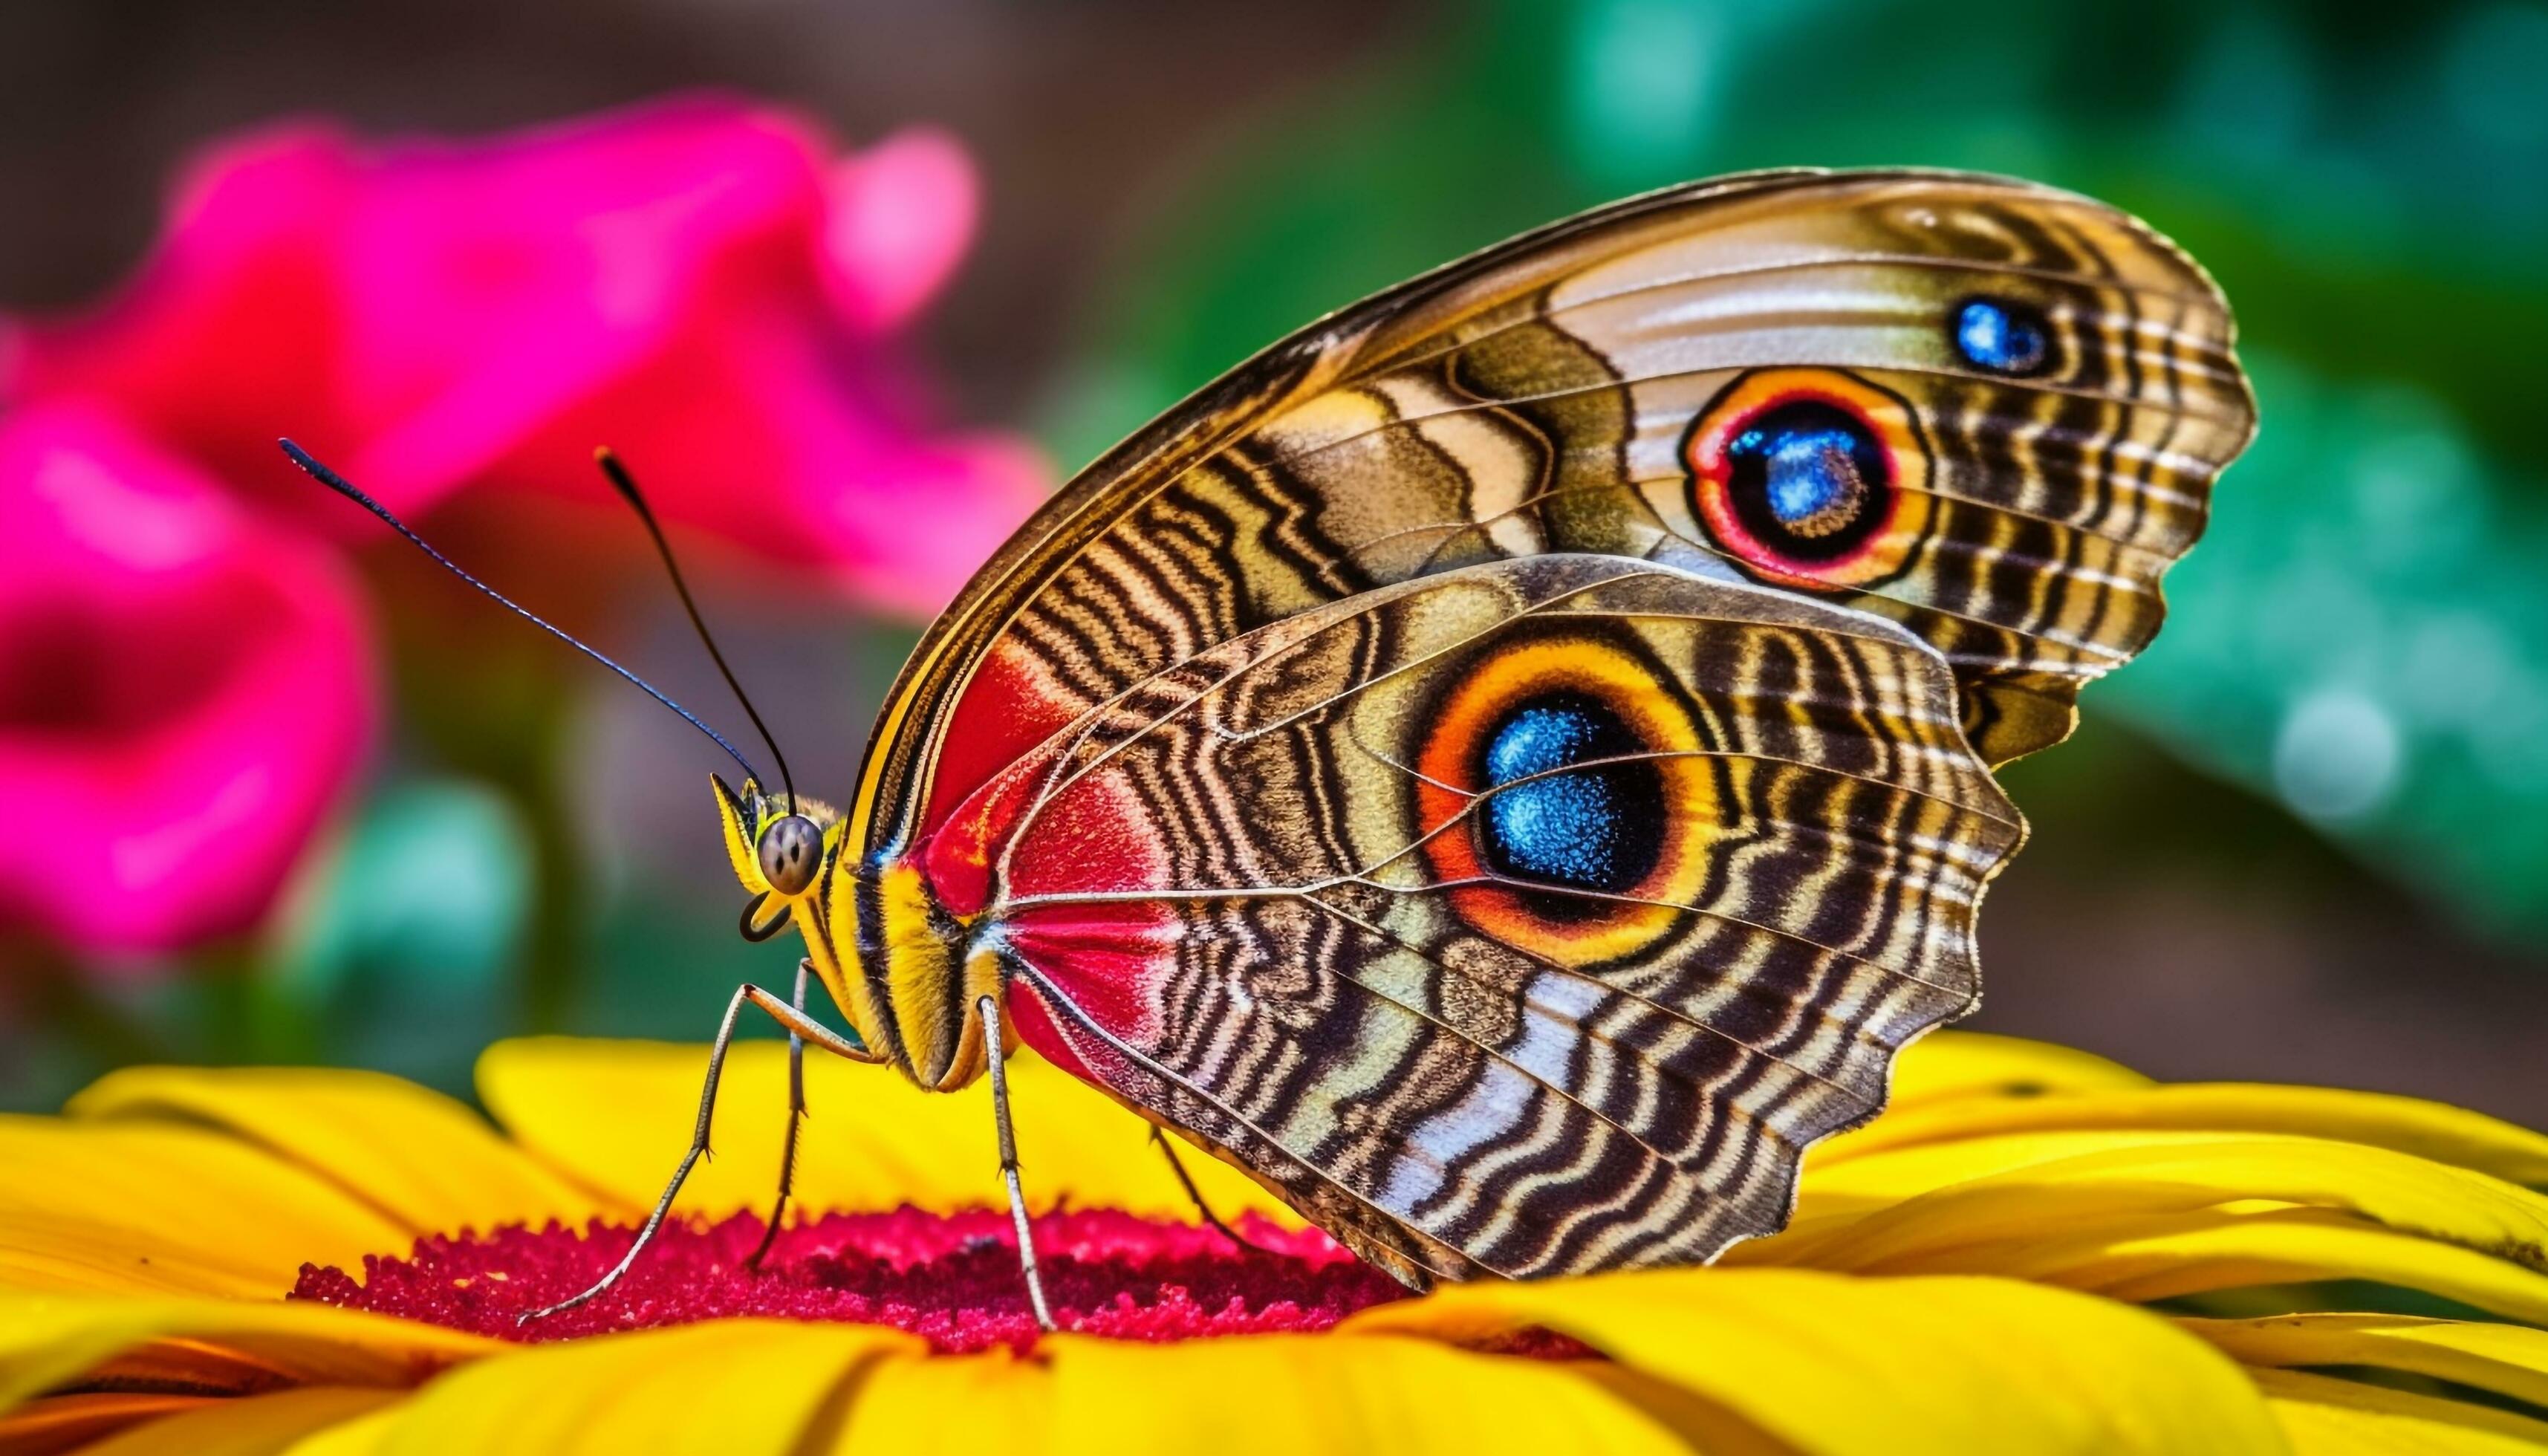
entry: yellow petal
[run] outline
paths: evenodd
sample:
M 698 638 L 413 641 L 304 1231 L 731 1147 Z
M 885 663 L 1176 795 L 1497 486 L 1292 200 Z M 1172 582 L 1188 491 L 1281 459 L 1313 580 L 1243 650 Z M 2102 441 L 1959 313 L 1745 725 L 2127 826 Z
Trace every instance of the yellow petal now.
M 2408 1453 L 2464 1453 L 2468 1456 L 2534 1456 L 2548 1444 L 2548 1423 L 2467 1403 L 2303 1372 L 2267 1369 L 2253 1373 L 2300 1456 L 2404 1456 Z
M 1825 1229 L 1934 1191 L 2084 1155 L 2169 1146 L 2220 1144 L 2235 1135 L 2198 1132 L 2054 1131 L 2013 1134 L 1908 1145 L 1821 1164 L 1809 1151 L 1788 1232 L 1781 1244 L 1803 1243 L 1809 1229 Z M 1765 1259 L 1769 1250 L 1749 1243 L 1737 1246 L 1752 1260 Z
M 500 1138 L 470 1110 L 449 1098 L 397 1077 L 359 1070 L 301 1068 L 208 1069 L 141 1067 L 113 1072 L 72 1099 L 65 1111 L 75 1119 L 178 1123 L 219 1129 L 342 1188 L 415 1233 L 455 1231 L 512 1222 L 579 1221 L 592 1212 L 592 1199 Z
M 2409 1372 L 2491 1392 L 2548 1409 L 2548 1330 L 2524 1326 L 2381 1315 L 2311 1314 L 2246 1320 L 2183 1319 L 2179 1323 L 2249 1366 L 2296 1367 L 2367 1366 Z
M 2238 1368 L 2212 1348 L 2146 1312 L 2049 1289 L 1988 1279 L 1861 1280 L 1802 1271 L 1684 1270 L 1539 1284 L 1481 1284 L 1448 1289 L 1419 1301 L 1368 1310 L 1340 1327 L 1355 1332 L 1398 1330 L 1463 1340 L 1537 1324 L 1579 1338 L 1630 1368 L 1733 1410 L 1799 1451 L 1815 1453 L 2026 1452 L 2249 1452 L 2281 1449 L 2276 1427 Z
M 2231 1166 L 2246 1148 L 2277 1143 L 2359 1149 L 2366 1164 L 2402 1157 L 2459 1176 L 2482 1176 L 2494 1183 L 2522 1183 L 2488 1170 L 2396 1151 L 2377 1143 L 2238 1131 L 2048 1129 L 1976 1134 L 1958 1138 L 1854 1150 L 1852 1156 L 1829 1163 L 1808 1163 L 1800 1193 L 1798 1221 L 1903 1201 L 1945 1187 L 2059 1164 L 2087 1168 L 2094 1164 L 2071 1161 L 2101 1154 L 2128 1158 L 2141 1153 Z
M 2548 1136 L 2473 1112 L 2412 1098 L 2334 1089 L 2247 1084 L 2184 1084 L 2102 1092 L 2094 1095 L 1964 1099 L 1896 1107 L 1868 1126 L 1820 1145 L 1811 1156 L 1817 1173 L 1852 1157 L 1908 1146 L 2022 1133 L 2157 1131 L 2288 1134 L 2364 1143 L 2487 1172 L 2515 1183 L 2548 1184 Z
M 871 1363 L 844 1411 L 840 1431 L 830 1446 L 807 1445 L 808 1454 L 821 1450 L 889 1452 L 900 1456 L 1029 1456 L 1046 1446 L 1053 1424 L 1052 1373 L 1044 1357 L 1021 1360 L 1002 1349 L 974 1356 L 885 1359 Z
M 2104 1228 L 1978 1245 L 1956 1243 L 1918 1252 L 1903 1252 L 1862 1272 L 1889 1274 L 1987 1274 L 2058 1285 L 2137 1303 L 2251 1287 L 2355 1279 L 2415 1289 L 2516 1320 L 2548 1323 L 2548 1277 L 2498 1256 L 2306 1210 L 2296 1214 L 2194 1214 L 2149 1219 L 2130 1234 Z
M 15 1456 L 41 1456 L 76 1449 L 135 1425 L 214 1405 L 214 1398 L 156 1393 L 94 1392 L 62 1395 L 32 1402 L 0 1415 L 0 1453 Z
M 999 1350 L 982 1356 L 879 1361 L 861 1383 L 835 1450 L 912 1456 L 974 1456 L 1053 1450 L 1119 1456 L 1143 1450 L 1282 1453 L 1369 1450 L 1490 1456 L 1497 1452 L 1683 1452 L 1682 1432 L 1704 1429 L 1711 1456 L 1793 1456 L 1730 1414 L 1606 1363 L 1517 1361 L 1392 1337 L 1259 1337 L 1157 1346 L 1062 1336 L 1022 1362 Z
M 2073 1238 L 2093 1227 L 2129 1238 L 2146 1218 L 2243 1204 L 2277 1204 L 2337 1211 L 2514 1261 L 2537 1264 L 2548 1245 L 2548 1196 L 2483 1174 L 2383 1148 L 2312 1138 L 2177 1135 L 2138 1142 L 2145 1135 L 2041 1134 L 1902 1150 L 1854 1160 L 1855 1178 L 1915 1163 L 1925 1179 L 1953 1152 L 1979 1158 L 2012 1141 L 2033 1150 L 2085 1140 L 2117 1139 L 2123 1144 L 2035 1162 L 1929 1191 L 1850 1220 L 1802 1220 L 1786 1233 L 1729 1253 L 1729 1263 L 1789 1263 L 1857 1271 L 1881 1271 L 1943 1249 L 2031 1240 L 2051 1229 Z
M 478 1082 L 483 1101 L 521 1144 L 571 1177 L 634 1208 L 652 1204 L 689 1139 L 707 1055 L 704 1046 L 543 1038 L 498 1043 L 479 1061 Z M 808 1105 L 797 1177 L 799 1208 L 880 1211 L 907 1203 L 938 1210 L 1004 1204 L 987 1081 L 954 1094 L 923 1091 L 887 1068 L 850 1064 L 814 1051 L 806 1059 Z M 1009 1066 L 1025 1187 L 1039 1209 L 1056 1200 L 1186 1220 L 1192 1210 L 1138 1119 L 1101 1094 L 1030 1054 L 1020 1053 Z M 706 1216 L 766 1209 L 774 1192 L 786 1116 L 784 1044 L 752 1041 L 733 1047 L 721 1087 L 713 1139 L 717 1157 L 694 1170 L 678 1207 Z M 1184 1160 L 1218 1213 L 1253 1210 L 1297 1224 L 1298 1220 L 1258 1186 L 1213 1159 L 1189 1154 Z
M 289 1448 L 288 1456 L 375 1456 L 383 1450 L 401 1412 L 403 1402 L 348 1420 L 315 1433 Z
M 103 1442 L 83 1448 L 81 1456 L 278 1456 L 315 1434 L 342 1425 L 403 1398 L 400 1392 L 365 1388 L 316 1387 L 228 1400 L 136 1425 Z
M 1568 1368 L 1580 1379 L 1608 1390 L 1672 1428 L 1694 1450 L 1710 1456 L 1798 1456 L 1797 1448 L 1773 1436 L 1736 1412 L 1679 1386 L 1607 1360 L 1576 1362 Z
M 276 1299 L 290 1289 L 304 1260 L 358 1267 L 362 1254 L 406 1250 L 411 1242 L 410 1231 L 332 1184 L 234 1138 L 207 1130 L 150 1125 L 84 1125 L 48 1118 L 0 1118 L 0 1289 L 204 1294 L 248 1299 Z
M 2539 1456 L 2540 1446 L 2515 1438 L 2471 1431 L 2444 1423 L 2275 1399 L 2269 1401 L 2297 1456 Z
M 394 1410 L 369 1438 L 380 1453 L 552 1456 L 652 1451 L 713 1451 L 722 1456 L 791 1453 L 820 1443 L 857 1392 L 861 1375 L 882 1359 L 917 1355 L 922 1341 L 895 1330 L 854 1324 L 734 1320 L 520 1348 L 450 1373 Z
M 1891 1073 L 1890 1107 L 1908 1109 L 1967 1099 L 2029 1098 L 2142 1088 L 2151 1085 L 2151 1079 L 2111 1060 L 2069 1047 L 1992 1034 L 1947 1031 L 1930 1035 L 1904 1048 Z
M 0 1410 L 51 1387 L 115 1374 L 117 1361 L 136 1350 L 164 1359 L 164 1340 L 195 1340 L 261 1362 L 280 1380 L 318 1385 L 408 1387 L 456 1362 L 512 1348 L 497 1341 L 442 1327 L 316 1304 L 88 1295 L 0 1294 Z
M 1689 1449 L 1674 1428 L 1602 1381 L 1586 1379 L 1581 1365 L 1481 1354 L 1427 1340 L 1379 1336 L 1292 1336 L 1274 1335 L 1155 1345 L 1089 1339 L 1055 1339 L 1049 1353 L 1053 1423 L 1048 1449 L 1077 1456 L 1120 1456 L 1126 1452 L 1188 1451 L 1224 1456 L 1301 1456 L 1305 1453 L 1363 1451 L 1459 1456 L 1677 1453 Z M 898 1447 L 861 1443 L 848 1449 L 884 1452 Z

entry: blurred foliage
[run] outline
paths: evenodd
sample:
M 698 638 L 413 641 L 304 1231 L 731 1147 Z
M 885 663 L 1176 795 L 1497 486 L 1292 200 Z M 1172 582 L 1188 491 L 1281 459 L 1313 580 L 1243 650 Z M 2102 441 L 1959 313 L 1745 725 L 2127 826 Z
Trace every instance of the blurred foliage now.
M 508 977 L 522 951 L 535 883 L 530 831 L 507 798 L 460 779 L 425 778 L 398 782 L 375 794 L 358 815 L 343 846 L 305 892 L 266 967 L 266 998 L 275 1008 L 278 1041 L 266 1055 L 285 1060 L 343 1060 L 444 1085 L 464 1084 L 482 1046 L 510 1022 Z
M 1344 86 L 1316 88 L 1208 152 L 1089 307 L 1085 351 L 1056 370 L 1045 437 L 1064 464 L 1081 462 L 1226 368 L 1323 312 L 1509 233 L 1646 187 L 1760 165 L 1932 164 L 2020 173 L 2114 201 L 2175 235 L 2221 278 L 2238 312 L 2264 413 L 2259 442 L 2224 480 L 2210 536 L 2168 583 L 2175 618 L 2143 661 L 2087 695 L 2089 730 L 2011 774 L 2019 799 L 2066 833 L 2030 854 L 2110 875 L 2122 854 L 2236 874 L 2242 895 L 2291 879 L 2342 883 L 2295 815 L 2352 855 L 2503 935 L 2548 945 L 2548 483 L 2533 441 L 2548 273 L 2548 4 L 2048 6 L 2014 0 L 1493 0 L 1444 9 Z M 1 944 L 0 1006 L 0 1106 L 45 1107 L 107 1065 L 134 1060 L 323 1060 L 380 1066 L 465 1093 L 473 1051 L 489 1038 L 532 1029 L 700 1039 L 739 979 L 783 985 L 797 949 L 740 942 L 709 811 L 682 757 L 680 827 L 599 812 L 650 796 L 668 758 L 629 757 L 594 776 L 595 708 L 623 690 L 561 661 L 553 643 L 459 598 L 424 565 L 394 555 L 367 563 L 383 597 L 441 605 L 390 615 L 399 720 L 385 768 L 264 937 L 191 956 L 193 974 L 83 976 L 46 947 Z M 865 625 L 752 681 L 823 683 L 825 732 L 781 734 L 824 745 L 823 791 L 846 784 L 862 728 L 911 639 L 907 627 Z M 463 533 L 456 553 L 602 630 L 659 584 L 596 583 L 573 552 L 506 561 Z M 680 635 L 635 658 L 685 699 L 721 691 Z M 694 755 L 684 729 L 632 698 L 624 710 Z M 721 617 L 730 647 L 769 638 L 771 623 Z
M 2536 467 L 2536 343 L 2548 325 L 2548 11 L 2529 4 L 2047 6 L 2010 0 L 1948 4 L 1875 1 L 1503 0 L 1437 27 L 1435 49 L 1266 127 L 1183 201 L 1098 313 L 1096 359 L 1054 410 L 1063 458 L 1080 460 L 1258 347 L 1342 303 L 1526 227 L 1633 191 L 1714 173 L 1774 165 L 1927 164 L 2022 174 L 2107 199 L 2152 220 L 2216 272 L 2236 308 L 2264 417 L 2258 445 L 2224 480 L 2209 540 L 2170 580 L 2172 624 L 2142 662 L 2087 695 L 2089 713 L 2119 713 L 2195 764 L 2275 797 L 2366 859 L 2502 933 L 2548 939 L 2548 489 Z M 2052 754 L 2042 775 L 2095 772 L 2095 760 Z

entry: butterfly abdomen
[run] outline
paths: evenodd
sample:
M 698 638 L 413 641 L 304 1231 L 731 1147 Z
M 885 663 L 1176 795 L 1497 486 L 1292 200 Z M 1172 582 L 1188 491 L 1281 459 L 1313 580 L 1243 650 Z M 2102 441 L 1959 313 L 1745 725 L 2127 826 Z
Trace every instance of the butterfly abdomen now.
M 989 950 L 977 947 L 968 925 L 947 909 L 918 865 L 899 860 L 883 862 L 850 887 L 853 963 L 847 976 L 851 1012 L 867 1041 L 917 1083 L 935 1090 L 956 1090 L 977 1079 L 986 1068 L 982 1027 L 974 1006 L 981 995 L 998 993 L 997 963 Z

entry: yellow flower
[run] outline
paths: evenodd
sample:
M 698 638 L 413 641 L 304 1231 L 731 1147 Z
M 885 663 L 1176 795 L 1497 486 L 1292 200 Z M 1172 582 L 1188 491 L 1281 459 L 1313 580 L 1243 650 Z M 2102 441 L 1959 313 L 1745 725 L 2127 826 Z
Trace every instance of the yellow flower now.
M 339 1071 L 129 1069 L 80 1094 L 62 1117 L 0 1121 L 0 1453 L 614 1451 L 1325 1452 L 2521 1451 L 2548 1441 L 2548 1137 L 2412 1099 L 2300 1088 L 2157 1084 L 2087 1054 L 1990 1037 L 1944 1033 L 1903 1055 L 1891 1111 L 1810 1155 L 1793 1227 L 1703 1269 L 1456 1289 L 1358 1309 L 1327 1329 L 1149 1343 L 1073 1333 L 960 1353 L 882 1324 L 732 1317 L 534 1344 L 300 1298 L 291 1289 L 467 1302 L 515 1249 L 586 1249 L 559 1234 L 437 1241 L 465 1229 L 635 1220 L 684 1137 L 702 1056 L 696 1047 L 549 1040 L 499 1044 L 480 1062 L 479 1087 L 503 1136 L 449 1100 L 387 1076 Z M 929 1096 L 868 1070 L 815 1063 L 801 1206 L 834 1212 L 997 1207 L 996 1161 L 980 1092 Z M 1014 1082 L 1030 1186 L 1040 1201 L 1184 1220 L 1188 1205 L 1137 1122 L 1056 1072 L 1021 1057 Z M 716 1249 L 703 1222 L 761 1204 L 778 1157 L 784 1066 L 775 1044 L 751 1045 L 730 1063 L 718 1150 L 683 1195 L 695 1248 Z M 1218 1166 L 1195 1167 L 1211 1203 L 1298 1227 L 1250 1183 Z M 603 1323 L 682 1314 L 679 1298 L 592 1306 Z M 782 1269 L 751 1286 L 847 1299 Z M 897 1288 L 931 1289 L 929 1264 Z

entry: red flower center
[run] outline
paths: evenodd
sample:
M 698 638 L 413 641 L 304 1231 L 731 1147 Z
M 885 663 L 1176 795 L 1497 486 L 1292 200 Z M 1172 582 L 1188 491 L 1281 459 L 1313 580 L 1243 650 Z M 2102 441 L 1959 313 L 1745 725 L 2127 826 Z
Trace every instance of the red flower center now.
M 764 1228 L 748 1213 L 711 1226 L 673 1222 L 615 1288 L 583 1306 L 522 1326 L 519 1316 L 572 1297 L 602 1276 L 630 1247 L 636 1228 L 595 1221 L 586 1234 L 558 1226 L 420 1237 L 408 1257 L 367 1255 L 360 1282 L 340 1268 L 305 1264 L 291 1297 L 408 1318 L 508 1339 L 540 1341 L 730 1317 L 766 1317 L 886 1324 L 923 1335 L 940 1351 L 972 1351 L 1003 1343 L 1022 1348 L 1036 1337 L 1007 1215 L 988 1211 L 942 1215 L 907 1208 L 888 1214 L 831 1214 L 781 1231 L 759 1273 L 744 1266 Z M 1053 1213 L 1034 1222 L 1046 1292 L 1059 1324 L 1081 1332 L 1158 1342 L 1230 1334 L 1323 1329 L 1356 1311 L 1404 1296 L 1405 1290 L 1314 1230 L 1289 1230 L 1249 1215 L 1237 1227 L 1252 1247 L 1241 1247 L 1209 1228 L 1104 1211 Z

